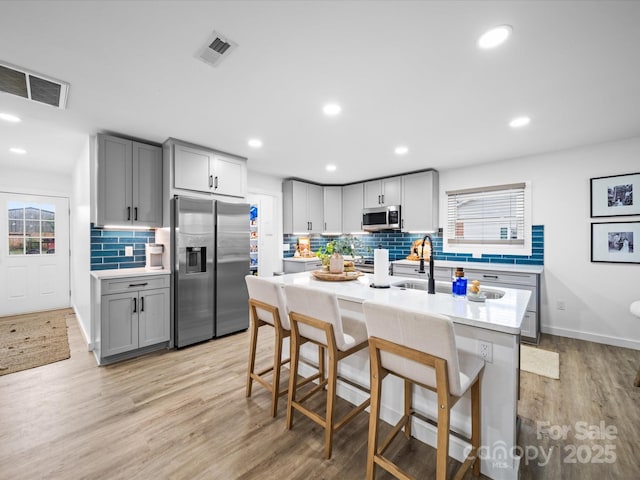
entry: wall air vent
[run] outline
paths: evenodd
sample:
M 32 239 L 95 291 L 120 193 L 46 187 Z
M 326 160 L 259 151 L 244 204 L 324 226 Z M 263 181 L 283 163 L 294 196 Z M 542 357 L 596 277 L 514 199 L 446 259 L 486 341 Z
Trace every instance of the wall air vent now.
M 69 84 L 10 64 L 0 60 L 0 92 L 4 92 L 22 97 L 26 99 L 50 105 L 61 109 L 65 109 L 69 90 Z
M 217 66 L 238 46 L 237 43 L 229 39 L 218 32 L 214 31 L 206 43 L 204 47 L 199 50 L 197 57 L 213 66 Z

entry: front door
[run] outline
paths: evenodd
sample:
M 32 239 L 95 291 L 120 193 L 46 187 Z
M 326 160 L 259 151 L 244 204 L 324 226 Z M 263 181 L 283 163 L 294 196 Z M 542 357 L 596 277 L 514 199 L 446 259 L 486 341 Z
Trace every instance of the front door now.
M 68 307 L 70 303 L 69 282 L 69 198 L 39 196 L 0 192 L 0 316 L 10 315 Z

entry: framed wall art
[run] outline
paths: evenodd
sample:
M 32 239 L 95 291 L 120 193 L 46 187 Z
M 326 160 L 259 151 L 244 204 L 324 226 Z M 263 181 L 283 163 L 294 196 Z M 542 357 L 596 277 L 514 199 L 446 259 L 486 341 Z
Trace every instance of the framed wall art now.
M 600 217 L 619 216 L 636 215 L 640 214 L 640 173 L 633 173 L 614 176 L 591 178 L 590 183 L 591 217 Z
M 596 262 L 619 263 L 640 263 L 640 247 L 635 247 L 635 241 L 640 240 L 640 221 L 633 222 L 617 222 L 595 223 L 591 223 L 591 261 Z

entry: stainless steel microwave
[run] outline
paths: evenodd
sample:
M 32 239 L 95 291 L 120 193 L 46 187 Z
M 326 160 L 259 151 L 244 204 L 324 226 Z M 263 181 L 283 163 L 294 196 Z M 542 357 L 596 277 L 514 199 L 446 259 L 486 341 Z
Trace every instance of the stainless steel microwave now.
M 401 206 L 386 206 L 384 207 L 367 208 L 363 210 L 362 225 L 364 231 L 375 231 L 397 229 L 401 228 Z

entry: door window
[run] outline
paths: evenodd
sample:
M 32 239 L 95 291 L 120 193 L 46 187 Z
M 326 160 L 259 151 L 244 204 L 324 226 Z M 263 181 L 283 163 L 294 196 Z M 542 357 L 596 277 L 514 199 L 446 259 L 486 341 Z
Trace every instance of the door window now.
M 28 202 L 10 201 L 7 204 L 9 255 L 46 255 L 55 254 L 55 206 L 51 204 L 45 204 Z

